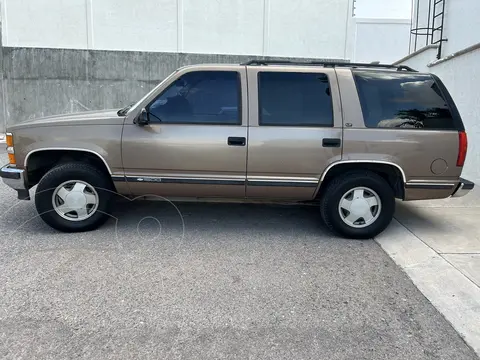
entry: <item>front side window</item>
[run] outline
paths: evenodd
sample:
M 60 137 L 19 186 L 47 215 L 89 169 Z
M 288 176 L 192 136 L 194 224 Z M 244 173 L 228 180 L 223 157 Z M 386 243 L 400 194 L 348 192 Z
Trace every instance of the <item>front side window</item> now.
M 232 125 L 241 123 L 240 108 L 241 104 L 240 97 L 240 82 L 239 73 L 232 71 L 197 71 L 187 73 L 175 81 L 158 97 L 147 108 L 152 122 L 187 124 L 207 124 Z
M 353 72 L 358 92 L 366 128 L 405 128 L 445 130 L 455 129 L 456 125 L 446 101 L 438 85 L 433 77 L 427 74 L 410 74 L 391 72 L 380 72 L 359 70 Z
M 331 95 L 329 82 L 326 74 L 318 73 L 269 72 L 259 72 L 258 77 L 259 105 L 259 124 L 265 126 L 298 126 L 333 127 L 333 112 Z

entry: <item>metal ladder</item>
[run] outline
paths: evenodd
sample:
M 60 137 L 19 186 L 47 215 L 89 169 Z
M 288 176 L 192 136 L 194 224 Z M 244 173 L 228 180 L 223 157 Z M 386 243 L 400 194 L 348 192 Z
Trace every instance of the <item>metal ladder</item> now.
M 431 38 L 431 44 L 439 44 L 438 52 L 437 55 L 437 59 L 441 59 L 442 43 L 448 40 L 443 38 L 444 21 L 445 11 L 445 0 L 434 0 L 433 7 L 432 25 Z M 439 37 L 435 41 L 435 33 L 439 32 Z M 435 25 L 439 20 L 440 22 L 439 26 L 436 27 Z M 441 11 L 436 11 L 439 9 Z M 438 20 L 436 19 L 441 18 Z
M 428 6 L 427 27 L 419 27 L 420 13 L 420 2 L 424 2 L 426 0 L 416 0 L 416 19 L 414 25 L 414 19 L 412 18 L 411 34 L 414 34 L 413 52 L 417 50 L 417 46 L 418 36 L 425 36 L 425 46 L 438 44 L 437 60 L 441 58 L 442 48 L 442 43 L 448 40 L 443 38 L 444 31 L 445 9 L 445 4 L 447 0 L 428 0 Z M 413 51 L 410 44 L 410 51 Z

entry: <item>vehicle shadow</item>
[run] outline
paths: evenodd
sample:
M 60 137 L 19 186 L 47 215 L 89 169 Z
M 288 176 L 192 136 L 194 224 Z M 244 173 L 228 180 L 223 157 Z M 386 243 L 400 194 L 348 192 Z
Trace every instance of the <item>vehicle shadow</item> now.
M 318 208 L 314 206 L 294 205 L 266 204 L 220 203 L 169 201 L 121 200 L 116 202 L 115 208 L 111 215 L 117 219 L 117 226 L 121 228 L 126 227 L 137 227 L 141 221 L 143 227 L 154 226 L 157 219 L 164 226 L 172 225 L 177 226 L 182 225 L 187 232 L 191 230 L 200 231 L 232 232 L 255 231 L 267 232 L 273 234 L 294 231 L 306 234 L 331 235 L 322 222 Z M 114 221 L 109 221 L 110 227 Z
M 413 232 L 420 230 L 426 230 L 438 232 L 443 232 L 451 230 L 443 221 L 441 218 L 435 216 L 435 213 L 427 211 L 430 208 L 423 208 L 399 201 L 396 205 L 396 210 L 394 216 L 395 219 L 408 229 Z
M 128 232 L 155 232 L 160 226 L 163 232 L 172 231 L 185 233 L 192 232 L 221 233 L 233 236 L 243 233 L 257 232 L 267 235 L 294 233 L 300 236 L 322 236 L 335 237 L 324 225 L 319 212 L 318 206 L 247 203 L 218 203 L 159 200 L 152 201 L 140 199 L 132 200 L 124 199 L 119 197 L 113 204 L 107 223 L 100 227 L 96 232 L 111 232 L 115 231 Z M 43 222 L 37 213 L 33 202 L 20 202 L 5 212 L 2 217 L 2 228 L 9 233 L 25 232 L 45 235 L 59 233 Z

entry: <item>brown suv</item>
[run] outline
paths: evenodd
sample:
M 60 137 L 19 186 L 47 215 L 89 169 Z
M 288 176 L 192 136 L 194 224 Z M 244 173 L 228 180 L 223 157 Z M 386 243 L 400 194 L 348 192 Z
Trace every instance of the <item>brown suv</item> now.
M 436 199 L 465 195 L 475 184 L 460 177 L 467 150 L 467 138 L 459 112 L 443 83 L 435 75 L 419 73 L 405 66 L 315 62 L 295 63 L 254 60 L 240 65 L 196 65 L 178 69 L 139 101 L 118 111 L 100 111 L 48 117 L 11 126 L 8 130 L 7 143 L 10 163 L 2 168 L 0 174 L 6 184 L 17 190 L 19 198 L 28 200 L 30 188 L 38 184 L 34 202 L 42 219 L 51 226 L 62 231 L 84 231 L 93 229 L 105 222 L 115 193 L 133 197 L 149 194 L 173 198 L 268 200 L 319 204 L 322 217 L 328 227 L 345 237 L 371 238 L 388 227 L 394 213 L 395 198 L 406 200 Z

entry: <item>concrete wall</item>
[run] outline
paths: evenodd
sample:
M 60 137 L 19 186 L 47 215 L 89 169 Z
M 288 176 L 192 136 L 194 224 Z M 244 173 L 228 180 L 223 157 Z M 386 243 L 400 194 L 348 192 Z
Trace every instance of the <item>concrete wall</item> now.
M 76 112 L 95 109 L 119 108 L 139 99 L 178 67 L 190 64 L 207 63 L 240 63 L 253 58 L 253 56 L 215 55 L 167 53 L 135 52 L 32 48 L 16 48 L 4 47 L 3 52 L 3 88 L 1 99 L 5 104 L 5 114 L 0 122 L 0 133 L 4 132 L 6 125 L 29 119 L 55 114 Z
M 186 64 L 227 62 L 238 63 L 254 57 L 288 57 L 324 59 L 343 59 L 352 53 L 352 38 L 348 35 L 352 25 L 352 0 L 220 0 L 80 0 L 0 0 L 0 59 L 1 63 L 0 132 L 4 132 L 7 124 L 52 114 L 74 112 L 90 109 L 116 108 L 137 100 L 175 69 Z
M 480 49 L 475 50 L 467 53 L 436 64 L 431 62 L 435 59 L 437 49 L 431 48 L 400 62 L 422 71 L 427 71 L 438 75 L 446 85 L 454 100 L 460 112 L 467 131 L 469 143 L 469 148 L 466 163 L 463 172 L 465 177 L 480 184 L 480 93 L 479 89 L 480 79 Z
M 366 62 L 379 61 L 383 63 L 391 63 L 403 56 L 408 52 L 409 46 L 409 39 L 410 19 L 373 19 L 355 18 L 355 48 L 353 57 L 353 61 L 358 62 Z
M 0 0 L 3 23 L 3 45 L 10 47 L 29 47 L 87 49 L 130 51 L 255 55 L 335 58 L 345 58 L 349 52 L 347 32 L 351 18 L 352 0 L 144 0 Z

